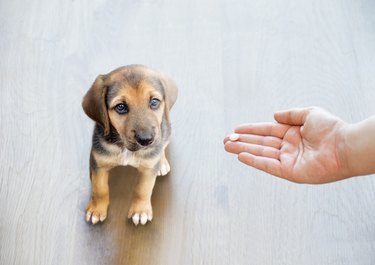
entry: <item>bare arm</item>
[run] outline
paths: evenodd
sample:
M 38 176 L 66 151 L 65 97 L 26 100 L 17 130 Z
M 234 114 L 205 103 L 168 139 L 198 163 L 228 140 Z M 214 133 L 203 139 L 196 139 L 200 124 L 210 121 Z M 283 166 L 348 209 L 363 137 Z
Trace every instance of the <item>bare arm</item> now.
M 352 124 L 347 126 L 344 130 L 344 144 L 342 152 L 343 152 L 344 161 L 343 162 L 347 164 L 345 175 L 350 176 L 366 175 L 370 174 L 375 173 L 375 115 L 365 120 L 356 124 Z

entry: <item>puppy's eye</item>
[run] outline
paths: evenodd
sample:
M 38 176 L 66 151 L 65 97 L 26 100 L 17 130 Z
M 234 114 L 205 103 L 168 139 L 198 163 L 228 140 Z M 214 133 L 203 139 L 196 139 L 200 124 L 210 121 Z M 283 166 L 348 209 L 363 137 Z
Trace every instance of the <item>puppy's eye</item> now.
M 156 109 L 158 108 L 160 104 L 160 100 L 159 100 L 155 98 L 153 98 L 152 100 L 151 98 L 150 105 L 151 109 Z
M 116 112 L 120 114 L 124 114 L 128 113 L 129 110 L 127 105 L 123 103 L 121 103 L 115 106 L 115 108 Z

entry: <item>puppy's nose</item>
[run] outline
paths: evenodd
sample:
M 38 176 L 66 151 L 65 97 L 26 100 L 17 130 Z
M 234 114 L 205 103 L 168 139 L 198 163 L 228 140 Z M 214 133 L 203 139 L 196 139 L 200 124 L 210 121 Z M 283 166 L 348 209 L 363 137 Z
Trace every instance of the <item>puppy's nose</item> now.
M 151 144 L 152 143 L 154 139 L 151 133 L 140 131 L 141 132 L 137 132 L 135 136 L 138 143 L 143 146 L 147 146 Z

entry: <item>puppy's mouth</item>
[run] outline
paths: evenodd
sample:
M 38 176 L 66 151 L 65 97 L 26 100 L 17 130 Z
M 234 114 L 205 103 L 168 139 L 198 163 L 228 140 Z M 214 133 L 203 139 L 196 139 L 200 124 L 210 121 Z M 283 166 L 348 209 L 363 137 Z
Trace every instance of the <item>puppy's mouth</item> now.
M 127 143 L 125 145 L 126 148 L 130 151 L 134 152 L 139 150 L 145 147 L 138 144 L 139 143 L 131 142 L 127 141 Z

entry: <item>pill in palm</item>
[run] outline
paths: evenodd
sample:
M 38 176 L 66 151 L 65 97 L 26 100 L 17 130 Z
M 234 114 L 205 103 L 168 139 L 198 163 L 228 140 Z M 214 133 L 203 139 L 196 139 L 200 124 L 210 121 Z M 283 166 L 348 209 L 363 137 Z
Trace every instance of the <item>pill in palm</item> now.
M 232 134 L 229 136 L 229 139 L 232 141 L 237 141 L 239 138 L 239 134 L 234 134 L 236 133 Z

